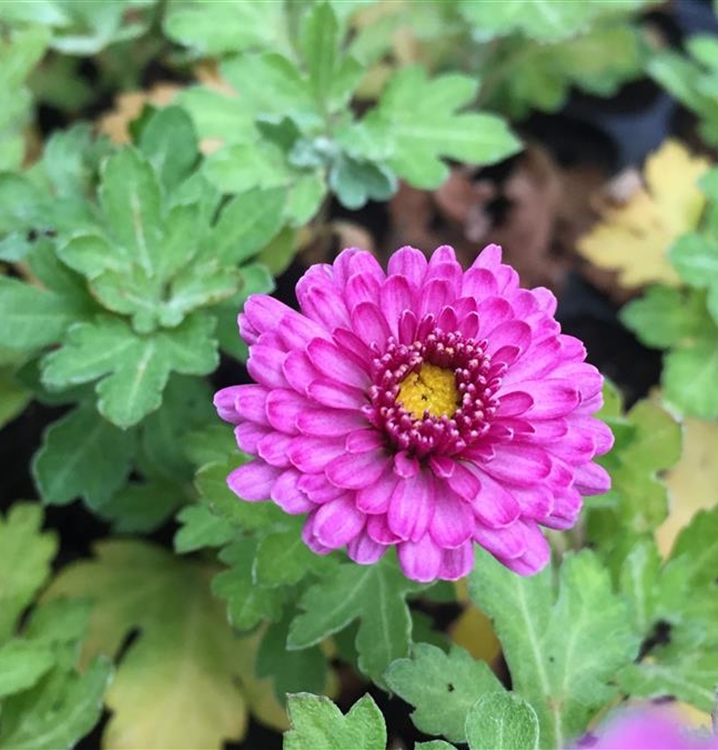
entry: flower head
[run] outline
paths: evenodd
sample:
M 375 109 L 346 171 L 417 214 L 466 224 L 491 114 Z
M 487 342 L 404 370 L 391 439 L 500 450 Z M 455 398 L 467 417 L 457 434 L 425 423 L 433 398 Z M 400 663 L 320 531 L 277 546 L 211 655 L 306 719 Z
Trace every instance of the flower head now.
M 517 272 L 501 262 L 501 248 L 489 245 L 464 273 L 451 248 L 443 245 L 427 260 L 419 250 L 405 246 L 390 258 L 386 275 L 371 254 L 354 249 L 344 250 L 332 265 L 314 265 L 296 285 L 300 313 L 265 295 L 250 296 L 239 319 L 241 334 L 249 345 L 248 371 L 257 384 L 224 388 L 214 398 L 221 417 L 235 424 L 238 447 L 257 458 L 231 473 L 227 483 L 244 500 L 272 500 L 290 514 L 308 514 L 302 535 L 306 544 L 319 554 L 343 547 L 357 563 L 375 563 L 390 546 L 396 546 L 404 573 L 413 580 L 456 579 L 471 571 L 475 541 L 519 574 L 533 574 L 546 565 L 551 553 L 539 525 L 563 530 L 575 523 L 583 495 L 605 492 L 609 487 L 608 474 L 591 460 L 611 448 L 612 436 L 606 425 L 591 416 L 601 405 L 602 377 L 586 362 L 582 342 L 562 334 L 553 316 L 557 301 L 548 289 L 519 289 Z
M 691 731 L 680 725 L 678 716 L 671 712 L 653 707 L 622 711 L 596 729 L 592 736 L 583 738 L 577 747 L 595 750 L 718 750 L 718 737 L 699 734 Z

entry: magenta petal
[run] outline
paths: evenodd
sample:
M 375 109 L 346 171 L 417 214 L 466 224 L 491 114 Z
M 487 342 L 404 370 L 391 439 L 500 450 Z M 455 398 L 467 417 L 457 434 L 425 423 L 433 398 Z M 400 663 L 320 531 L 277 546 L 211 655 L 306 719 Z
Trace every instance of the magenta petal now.
M 436 543 L 444 549 L 458 547 L 471 538 L 474 526 L 474 520 L 469 506 L 452 494 L 448 493 L 438 493 L 434 506 L 434 510 L 429 527 L 430 534 Z
M 423 538 L 416 542 L 406 541 L 397 545 L 399 561 L 402 569 L 408 579 L 426 583 L 434 581 L 438 577 L 443 557 L 442 551 L 433 541 L 427 533 Z
M 359 454 L 343 453 L 334 459 L 326 468 L 326 473 L 331 482 L 340 487 L 351 489 L 359 489 L 377 481 L 387 466 L 389 460 L 382 450 L 375 450 Z
M 404 276 L 413 286 L 417 288 L 422 284 L 428 265 L 427 259 L 421 251 L 409 246 L 405 246 L 394 253 L 390 258 L 388 264 L 388 272 L 389 277 L 396 275 Z
M 326 555 L 333 551 L 335 549 L 319 542 L 314 532 L 314 528 L 317 511 L 313 511 L 308 517 L 302 529 L 302 538 L 305 543 L 315 554 Z
M 238 414 L 243 419 L 267 425 L 269 424 L 266 413 L 266 402 L 269 391 L 261 385 L 243 385 L 236 388 L 235 403 L 235 407 Z
M 333 408 L 342 409 L 359 409 L 366 401 L 364 393 L 360 390 L 351 386 L 347 386 L 325 377 L 320 377 L 311 384 L 307 390 L 309 395 L 319 403 Z
M 256 455 L 258 443 L 263 437 L 271 432 L 270 428 L 251 422 L 243 422 L 236 427 L 234 432 L 238 447 L 243 451 L 250 454 Z
M 227 483 L 231 490 L 242 499 L 248 501 L 264 501 L 270 498 L 271 489 L 275 482 L 282 472 L 282 469 L 270 466 L 263 461 L 258 459 L 243 465 L 231 472 L 227 479 Z
M 292 439 L 287 452 L 290 460 L 298 470 L 310 473 L 317 473 L 321 471 L 339 455 L 345 452 L 342 446 L 337 444 L 336 440 L 299 435 Z
M 342 437 L 348 433 L 361 428 L 366 425 L 366 419 L 357 411 L 337 410 L 329 408 L 322 409 L 311 409 L 300 412 L 296 417 L 296 426 L 300 432 L 310 435 L 328 437 Z
M 366 522 L 367 524 L 366 529 L 369 536 L 375 541 L 380 544 L 389 545 L 393 545 L 402 539 L 391 530 L 386 520 L 386 516 L 382 515 L 369 515 Z
M 284 388 L 288 385 L 282 369 L 283 363 L 287 355 L 280 350 L 258 343 L 251 347 L 250 354 L 247 364 L 247 370 L 251 377 L 260 384 L 270 388 Z
M 510 445 L 496 446 L 497 450 L 493 459 L 482 466 L 483 471 L 489 474 L 499 481 L 518 486 L 526 486 L 545 479 L 551 471 L 551 460 L 542 448 L 526 445 L 516 446 Z
M 363 340 L 369 344 L 376 344 L 380 347 L 384 347 L 386 341 L 390 335 L 390 331 L 386 319 L 377 305 L 371 302 L 362 302 L 353 309 L 352 318 L 352 328 L 357 335 Z
M 499 395 L 499 406 L 496 413 L 498 417 L 510 417 L 522 414 L 534 405 L 534 399 L 527 393 L 519 391 L 515 391 L 504 395 Z
M 376 563 L 383 555 L 387 549 L 387 545 L 382 545 L 375 542 L 367 533 L 363 532 L 352 539 L 347 546 L 347 554 L 353 561 L 359 564 L 367 565 Z
M 257 452 L 260 457 L 270 465 L 280 467 L 288 467 L 290 463 L 287 452 L 293 439 L 291 435 L 279 434 L 275 432 L 271 432 L 259 441 L 257 448 Z
M 442 553 L 442 560 L 439 575 L 442 580 L 457 580 L 466 576 L 471 572 L 474 562 L 474 549 L 473 542 L 469 541 L 453 549 L 444 549 Z
M 526 541 L 526 551 L 519 557 L 513 558 L 506 562 L 507 566 L 519 574 L 525 576 L 533 575 L 541 571 L 550 562 L 551 554 L 551 550 L 549 545 L 543 534 L 535 524 L 530 522 L 523 522 Z
M 298 488 L 298 481 L 302 475 L 295 470 L 291 469 L 284 472 L 278 477 L 273 486 L 271 492 L 271 498 L 286 512 L 294 515 L 308 512 L 314 508 L 314 504 L 308 499 L 307 495 Z
M 474 261 L 471 268 L 487 268 L 493 270 L 493 271 L 498 270 L 502 262 L 502 247 L 493 243 L 486 246 L 480 253 Z
M 475 515 L 482 523 L 490 528 L 502 528 L 510 525 L 521 516 L 521 507 L 512 493 L 500 483 L 494 480 L 488 475 L 484 474 L 481 479 L 481 492 L 471 501 L 471 506 Z
M 314 534 L 319 543 L 335 549 L 345 545 L 364 529 L 365 518 L 364 514 L 357 510 L 353 502 L 353 496 L 341 498 L 325 504 L 318 509 L 314 518 Z
M 274 331 L 278 321 L 288 312 L 293 312 L 288 306 L 272 297 L 264 294 L 255 294 L 249 296 L 244 305 L 243 312 L 243 316 L 246 322 L 250 324 L 252 328 L 260 334 L 266 331 Z
M 489 270 L 485 268 L 478 268 L 472 267 L 465 273 L 462 284 L 462 295 L 478 299 L 482 299 L 496 294 L 498 288 L 496 279 L 493 273 Z
M 520 390 L 529 394 L 534 399 L 534 404 L 529 411 L 530 416 L 536 419 L 545 419 L 563 417 L 578 406 L 580 399 L 577 389 L 571 382 L 561 379 L 546 379 L 539 381 L 525 381 L 520 384 Z
M 426 472 L 420 472 L 410 479 L 400 479 L 397 483 L 390 499 L 387 520 L 390 527 L 401 539 L 415 541 L 424 536 L 433 515 L 436 502 L 432 477 Z
M 403 276 L 391 276 L 384 285 L 381 291 L 381 310 L 390 328 L 391 332 L 395 337 L 399 337 L 399 321 L 403 312 L 413 307 L 413 294 L 412 289 L 407 279 Z
M 437 315 L 442 308 L 455 300 L 457 295 L 455 289 L 450 282 L 444 279 L 432 279 L 422 287 L 420 294 L 419 307 L 419 316 L 420 318 L 430 313 Z
M 292 388 L 299 393 L 303 394 L 307 393 L 309 387 L 316 379 L 320 377 L 320 374 L 312 364 L 306 352 L 302 351 L 293 351 L 288 354 L 283 363 L 282 368 L 286 380 Z
M 373 515 L 386 513 L 389 506 L 389 502 L 398 481 L 401 481 L 388 466 L 378 480 L 358 490 L 356 494 L 355 502 L 358 509 L 365 513 Z
M 266 400 L 266 412 L 268 421 L 274 429 L 287 434 L 297 434 L 296 420 L 301 413 L 308 408 L 309 404 L 307 399 L 294 391 L 287 389 L 277 389 L 270 392 Z
M 307 347 L 307 353 L 312 363 L 318 371 L 335 380 L 346 385 L 364 389 L 369 385 L 368 375 L 363 371 L 357 368 L 355 364 L 344 355 L 337 347 L 323 339 L 313 339 Z
M 305 493 L 312 503 L 317 504 L 322 504 L 336 499 L 346 494 L 345 488 L 339 488 L 328 481 L 324 474 L 302 474 L 297 483 L 298 488 Z
M 365 422 L 359 429 L 349 432 L 346 436 L 345 447 L 348 452 L 353 454 L 364 453 L 371 451 L 375 451 L 384 447 L 386 441 L 385 436 L 373 427 L 367 427 Z
M 348 281 L 345 291 L 345 297 L 350 313 L 354 307 L 363 302 L 379 303 L 380 283 L 376 277 L 361 273 L 356 273 Z
M 609 491 L 611 487 L 611 478 L 607 471 L 602 467 L 595 463 L 591 462 L 575 470 L 575 488 L 583 495 L 593 495 L 602 494 Z
M 231 386 L 219 390 L 214 396 L 214 405 L 221 419 L 233 424 L 237 424 L 242 418 L 236 408 L 236 400 L 242 386 Z
M 573 526 L 580 512 L 582 505 L 582 498 L 578 491 L 574 489 L 569 489 L 557 495 L 553 498 L 551 513 L 542 519 L 536 518 L 544 525 L 552 529 L 564 530 Z

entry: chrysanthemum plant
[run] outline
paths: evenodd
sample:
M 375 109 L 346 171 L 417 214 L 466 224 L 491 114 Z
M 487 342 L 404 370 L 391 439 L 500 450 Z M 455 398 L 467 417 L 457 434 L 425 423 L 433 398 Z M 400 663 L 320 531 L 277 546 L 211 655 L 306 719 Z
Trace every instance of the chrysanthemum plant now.
M 624 413 L 620 397 L 588 363 L 582 342 L 561 332 L 550 291 L 524 289 L 496 246 L 478 249 L 471 267 L 461 268 L 451 248 L 398 248 L 384 265 L 355 247 L 306 270 L 296 287 L 295 308 L 270 295 L 276 274 L 292 262 L 300 243 L 324 234 L 334 198 L 349 210 L 391 197 L 401 180 L 423 190 L 438 187 L 449 173 L 446 159 L 481 166 L 501 161 L 522 147 L 503 116 L 558 108 L 571 82 L 604 95 L 639 71 L 643 50 L 629 18 L 648 3 L 547 0 L 519 3 L 208 2 L 6 2 L 0 6 L 0 423 L 9 422 L 26 408 L 46 425 L 30 469 L 38 495 L 47 507 L 80 501 L 104 525 L 90 561 L 59 547 L 37 504 L 17 504 L 0 518 L 0 748 L 72 747 L 99 722 L 104 704 L 112 715 L 88 742 L 114 747 L 216 747 L 244 736 L 250 718 L 285 733 L 286 748 L 385 748 L 389 739 L 380 707 L 395 695 L 411 705 L 422 748 L 567 748 L 621 700 L 671 697 L 709 712 L 718 678 L 716 589 L 718 512 L 698 513 L 663 559 L 654 533 L 669 511 L 662 475 L 680 456 L 680 426 L 654 402 L 640 402 Z M 165 108 L 148 107 L 130 124 L 131 143 L 119 146 L 85 123 L 28 138 L 34 103 L 54 107 L 67 119 L 83 108 L 96 113 L 107 90 L 137 86 L 149 61 L 190 84 Z M 696 271 L 713 264 L 710 213 L 705 230 L 675 250 L 676 267 L 695 288 L 680 315 L 715 316 L 711 278 Z M 490 617 L 503 661 L 474 657 L 445 631 L 458 608 Z M 694 328 L 671 319 L 649 343 L 686 342 L 695 365 L 708 350 L 692 340 Z M 683 366 L 696 399 L 712 404 L 711 374 Z M 643 312 L 656 294 L 678 314 L 680 292 L 657 290 L 633 308 Z M 349 710 L 349 682 L 367 692 Z M 96 88 L 77 77 L 90 64 Z M 485 655 L 482 642 L 470 638 L 462 644 Z M 78 529 L 74 547 L 88 546 Z

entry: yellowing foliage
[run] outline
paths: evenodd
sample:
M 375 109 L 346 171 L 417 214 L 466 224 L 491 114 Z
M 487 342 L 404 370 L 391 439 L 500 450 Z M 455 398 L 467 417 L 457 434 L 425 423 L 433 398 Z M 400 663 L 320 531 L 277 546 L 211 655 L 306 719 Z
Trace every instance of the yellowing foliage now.
M 582 255 L 598 267 L 619 272 L 619 284 L 624 287 L 636 287 L 651 283 L 679 284 L 679 277 L 667 259 L 667 250 L 679 235 L 695 229 L 705 204 L 705 198 L 697 186 L 697 180 L 710 166 L 708 159 L 693 156 L 679 141 L 668 140 L 647 159 L 644 171 L 644 186 L 637 189 L 623 204 L 606 207 L 602 212 L 602 221 L 578 241 L 578 248 Z

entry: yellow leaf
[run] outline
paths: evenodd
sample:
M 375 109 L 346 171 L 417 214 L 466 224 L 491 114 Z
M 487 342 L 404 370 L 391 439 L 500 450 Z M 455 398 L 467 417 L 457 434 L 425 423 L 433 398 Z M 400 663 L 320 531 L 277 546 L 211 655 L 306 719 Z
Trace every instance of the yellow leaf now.
M 696 228 L 706 200 L 696 185 L 698 179 L 710 166 L 708 159 L 692 156 L 682 144 L 673 140 L 668 140 L 647 159 L 644 174 L 644 187 L 640 187 L 623 203 L 617 206 L 607 206 L 602 212 L 602 221 L 578 241 L 578 250 L 596 266 L 618 272 L 620 284 L 624 287 L 636 287 L 655 282 L 677 285 L 681 281 L 667 259 L 667 250 L 678 236 Z
M 453 641 L 467 650 L 474 658 L 483 660 L 490 664 L 498 657 L 501 647 L 493 629 L 490 619 L 474 605 L 469 602 L 466 581 L 462 579 L 456 583 L 458 601 L 467 603 L 466 608 L 451 627 L 449 632 Z
M 111 750 L 198 749 L 221 748 L 225 740 L 241 740 L 246 730 L 249 710 L 269 726 L 279 729 L 287 728 L 286 714 L 275 698 L 270 679 L 258 680 L 254 675 L 254 660 L 261 633 L 239 638 L 227 623 L 225 604 L 211 594 L 210 581 L 216 570 L 211 566 L 178 558 L 164 549 L 139 541 L 113 540 L 96 545 L 97 559 L 75 563 L 61 571 L 46 594 L 49 599 L 64 596 L 90 598 L 94 604 L 82 658 L 86 662 L 100 652 L 116 658 L 129 635 L 137 633 L 119 662 L 115 678 L 106 695 L 106 702 L 113 715 L 103 737 L 103 746 Z
M 680 530 L 687 525 L 697 510 L 713 508 L 718 500 L 718 423 L 694 418 L 685 418 L 683 426 L 683 446 L 681 458 L 677 464 L 666 473 L 664 480 L 669 492 L 670 508 L 668 517 L 656 532 L 658 547 L 664 557 L 668 555 Z

